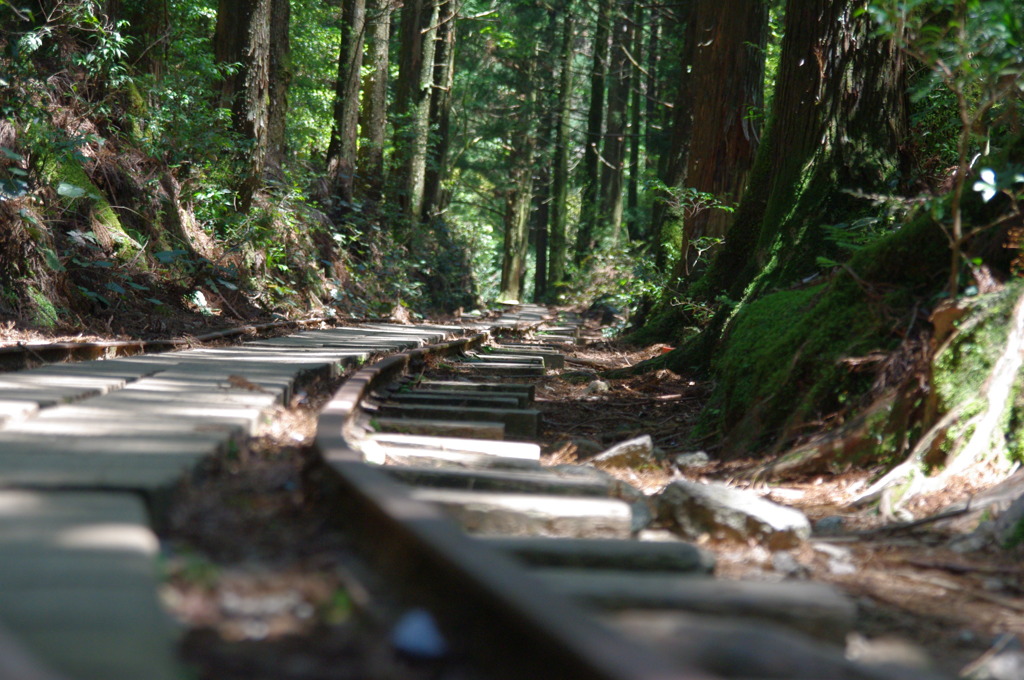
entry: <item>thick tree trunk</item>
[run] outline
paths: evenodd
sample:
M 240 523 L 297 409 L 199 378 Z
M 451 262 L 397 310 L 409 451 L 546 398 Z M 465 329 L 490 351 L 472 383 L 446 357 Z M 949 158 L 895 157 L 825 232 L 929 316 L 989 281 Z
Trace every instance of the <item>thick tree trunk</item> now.
M 424 221 L 429 221 L 444 212 L 448 203 L 444 185 L 447 174 L 448 154 L 451 140 L 450 125 L 456 39 L 457 13 L 458 7 L 453 0 L 449 0 L 440 7 L 435 47 L 433 85 L 430 104 L 429 121 L 430 136 L 426 171 L 422 217 Z
M 573 80 L 572 66 L 573 56 L 572 44 L 574 32 L 572 6 L 572 0 L 565 0 L 562 14 L 561 39 L 559 49 L 559 78 L 552 175 L 549 230 L 550 234 L 548 280 L 547 289 L 557 294 L 557 287 L 564 282 L 568 251 L 567 224 L 569 177 L 569 148 L 571 141 L 571 111 Z
M 345 0 L 343 5 L 337 77 L 335 87 L 332 127 L 330 141 L 327 152 L 327 170 L 332 186 L 342 200 L 349 203 L 352 199 L 356 168 L 357 130 L 359 107 L 360 75 L 362 66 L 365 29 L 365 0 Z
M 817 235 L 816 222 L 823 212 L 842 205 L 849 214 L 852 198 L 842 190 L 878 191 L 900 163 L 900 147 L 907 128 L 903 66 L 890 42 L 872 36 L 866 16 L 853 16 L 863 4 L 860 0 L 826 1 L 789 0 L 786 10 L 786 24 L 774 98 L 765 134 L 752 167 L 745 192 L 723 246 L 700 286 L 711 296 L 721 290 L 738 300 L 756 275 L 766 282 L 771 278 L 800 275 L 798 257 L 813 257 L 796 246 L 796 239 Z
M 286 123 L 288 108 L 288 93 L 292 75 L 290 59 L 290 0 L 271 0 L 269 97 L 267 171 L 278 178 L 282 177 L 281 168 L 287 152 L 286 135 Z
M 591 73 L 590 98 L 583 166 L 584 171 L 580 221 L 575 254 L 576 263 L 580 264 L 593 252 L 600 215 L 601 178 L 600 147 L 604 132 L 605 80 L 608 69 L 608 46 L 615 0 L 599 0 L 597 22 L 593 47 L 593 57 Z
M 610 231 L 612 243 L 618 244 L 623 214 L 623 192 L 627 119 L 632 71 L 629 55 L 632 49 L 633 39 L 632 15 L 634 0 L 624 0 L 615 19 L 608 68 L 610 84 L 608 88 L 606 133 L 604 143 L 601 192 L 602 196 L 601 207 L 603 226 Z
M 422 214 L 429 128 L 429 119 L 435 48 L 435 38 L 439 8 L 435 0 L 409 0 L 403 7 L 401 17 L 401 48 L 399 60 L 399 76 L 395 108 L 395 141 L 397 148 L 396 188 L 398 202 L 406 216 L 414 222 L 419 220 Z
M 359 120 L 362 137 L 358 152 L 359 177 L 367 198 L 375 202 L 381 200 L 384 177 L 384 159 L 383 152 L 387 122 L 387 92 L 389 57 L 389 44 L 393 9 L 392 0 L 370 0 L 366 24 L 369 30 L 368 71 L 363 83 L 362 107 Z
M 756 152 L 760 130 L 758 120 L 750 116 L 750 111 L 760 109 L 763 103 L 764 50 L 767 32 L 767 4 L 760 0 L 702 0 L 696 3 L 696 50 L 694 56 L 692 89 L 701 96 L 694 98 L 691 135 L 685 184 L 699 192 L 710 194 L 723 204 L 732 205 L 739 200 Z M 689 274 L 698 254 L 691 244 L 702 237 L 724 238 L 731 214 L 721 210 L 705 209 L 690 213 L 685 221 L 676 275 Z
M 220 0 L 214 39 L 215 57 L 220 64 L 240 64 L 239 68 L 223 79 L 221 93 L 224 106 L 231 108 L 234 128 L 241 135 L 252 142 L 246 158 L 246 168 L 237 188 L 240 207 L 243 212 L 247 212 L 255 192 L 260 185 L 266 161 L 268 144 L 271 0 Z

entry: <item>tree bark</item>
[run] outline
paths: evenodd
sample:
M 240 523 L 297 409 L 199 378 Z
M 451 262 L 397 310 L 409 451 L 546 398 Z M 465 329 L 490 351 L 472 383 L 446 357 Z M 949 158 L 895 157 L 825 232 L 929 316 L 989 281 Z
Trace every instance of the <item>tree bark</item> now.
M 384 178 L 384 159 L 383 152 L 387 122 L 387 92 L 389 57 L 389 44 L 393 9 L 392 0 L 370 0 L 367 17 L 370 38 L 367 58 L 370 69 L 363 83 L 362 107 L 359 119 L 362 137 L 358 152 L 359 177 L 367 198 L 377 203 L 382 197 Z
M 851 201 L 857 200 L 842 191 L 848 187 L 870 192 L 884 188 L 887 177 L 902 163 L 901 148 L 907 124 L 903 65 L 890 41 L 873 36 L 866 16 L 855 16 L 863 1 L 789 0 L 775 93 L 767 127 L 748 180 L 748 184 L 724 244 L 700 286 L 710 295 L 722 290 L 738 300 L 756 275 L 766 283 L 813 269 L 813 254 L 796 246 L 798 238 L 814 237 L 822 213 L 842 205 L 849 215 Z
M 593 251 L 600 213 L 601 181 L 600 146 L 604 131 L 605 80 L 608 69 L 608 46 L 615 0 L 599 0 L 597 22 L 593 47 L 593 57 L 591 73 L 590 100 L 587 122 L 587 129 L 583 165 L 584 174 L 581 201 L 581 213 L 575 253 L 576 264 L 581 264 Z
M 237 188 L 238 198 L 242 212 L 247 212 L 255 192 L 260 185 L 266 161 L 268 145 L 271 0 L 220 0 L 214 39 L 215 59 L 222 64 L 239 64 L 238 70 L 223 79 L 221 90 L 222 102 L 232 110 L 233 125 L 236 132 L 252 142 L 245 159 L 245 170 Z
M 633 37 L 632 13 L 635 0 L 624 0 L 615 17 L 608 64 L 609 82 L 606 113 L 607 121 L 603 155 L 601 192 L 602 196 L 601 207 L 603 226 L 610 231 L 612 243 L 618 245 L 623 215 L 623 193 L 627 119 L 632 71 L 629 55 L 632 51 Z
M 640 241 L 643 236 L 640 227 L 639 202 L 639 186 L 642 173 L 641 162 L 641 149 L 644 137 L 642 130 L 643 85 L 638 71 L 633 79 L 630 100 L 629 177 L 626 208 L 627 218 L 627 234 L 630 241 Z M 634 14 L 632 18 L 634 29 L 633 56 L 638 64 L 643 62 L 645 46 L 643 41 L 644 11 L 643 3 L 633 1 Z
M 429 123 L 429 117 L 435 48 L 435 38 L 439 9 L 435 0 L 409 0 L 403 7 L 401 17 L 401 47 L 399 59 L 399 75 L 395 108 L 395 131 L 396 155 L 399 160 L 396 181 L 397 200 L 404 214 L 415 223 L 422 216 Z
M 290 59 L 290 0 L 271 0 L 270 38 L 269 94 L 267 171 L 279 179 L 283 177 L 281 168 L 287 153 L 286 132 L 286 124 L 288 108 L 288 95 L 292 74 Z
M 692 76 L 690 71 L 695 51 L 696 36 L 693 3 L 685 3 L 680 9 L 676 19 L 676 27 L 683 33 L 683 46 L 676 72 L 676 91 L 671 116 L 670 136 L 667 153 L 663 154 L 659 160 L 659 175 L 661 182 L 666 188 L 681 186 L 684 181 L 692 126 Z M 663 192 L 659 192 L 652 209 L 651 242 L 650 248 L 653 252 L 655 266 L 660 272 L 668 269 L 668 250 L 666 246 L 670 236 L 665 230 L 672 198 Z
M 354 178 L 356 170 L 357 130 L 359 107 L 360 75 L 362 66 L 365 29 L 365 0 L 344 0 L 341 24 L 341 37 L 334 100 L 331 135 L 327 153 L 327 172 L 332 186 L 342 201 L 349 202 L 353 199 Z
M 694 98 L 691 133 L 685 183 L 696 191 L 710 194 L 723 204 L 732 205 L 739 201 L 756 152 L 760 131 L 758 120 L 748 115 L 763 106 L 764 53 L 767 31 L 767 4 L 760 0 L 702 0 L 696 3 L 696 46 L 693 65 L 693 91 L 701 94 Z M 703 237 L 725 238 L 730 215 L 727 211 L 705 208 L 689 215 L 685 222 L 676 275 L 689 274 L 698 255 L 691 243 Z
M 427 223 L 445 211 L 448 202 L 444 184 L 447 175 L 448 154 L 451 140 L 450 125 L 456 40 L 457 12 L 458 7 L 453 0 L 448 0 L 440 7 L 437 30 L 429 118 L 429 129 L 432 133 L 430 138 L 425 176 L 424 199 L 422 217 Z
M 573 77 L 573 52 L 572 47 L 574 32 L 572 0 L 565 0 L 562 12 L 561 40 L 559 48 L 559 78 L 552 175 L 549 230 L 550 237 L 549 252 L 548 284 L 546 288 L 557 295 L 558 288 L 564 281 L 568 251 L 567 226 L 569 175 L 569 149 L 571 141 L 571 124 Z

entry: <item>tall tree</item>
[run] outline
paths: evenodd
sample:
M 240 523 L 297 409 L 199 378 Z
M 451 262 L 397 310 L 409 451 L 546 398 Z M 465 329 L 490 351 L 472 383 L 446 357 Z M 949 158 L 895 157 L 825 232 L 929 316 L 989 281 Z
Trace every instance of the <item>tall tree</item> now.
M 608 63 L 609 82 L 606 113 L 607 123 L 604 135 L 601 192 L 601 213 L 604 226 L 610 231 L 613 244 L 618 242 L 623 216 L 623 187 L 625 163 L 627 116 L 632 78 L 631 52 L 633 48 L 634 27 L 632 14 L 635 0 L 622 0 L 615 17 Z
M 267 170 L 280 178 L 282 165 L 287 152 L 286 137 L 286 126 L 288 107 L 288 93 L 292 78 L 290 38 L 289 34 L 291 10 L 290 0 L 271 0 L 270 37 L 269 93 Z
M 454 71 L 458 7 L 455 0 L 448 0 L 440 6 L 436 38 L 429 117 L 430 136 L 426 169 L 422 217 L 427 222 L 444 211 L 447 204 L 444 183 L 447 174 L 448 156 L 451 140 L 451 120 L 452 92 L 454 84 Z
M 692 89 L 701 95 L 694 98 L 685 185 L 699 192 L 713 195 L 716 201 L 731 205 L 739 200 L 756 151 L 760 133 L 759 116 L 750 115 L 763 107 L 764 56 L 767 31 L 767 4 L 762 0 L 699 0 L 695 5 L 695 46 Z M 698 251 L 691 244 L 702 237 L 724 238 L 730 213 L 720 210 L 706 209 L 689 213 L 685 220 L 677 273 L 689 272 Z
M 232 110 L 233 126 L 238 133 L 252 142 L 245 156 L 245 169 L 237 188 L 240 206 L 243 212 L 248 210 L 255 192 L 262 182 L 268 147 L 270 52 L 270 38 L 271 0 L 219 0 L 214 41 L 214 50 L 217 61 L 222 64 L 237 64 L 238 68 L 224 77 L 221 89 L 222 102 Z
M 683 3 L 669 25 L 682 36 L 680 55 L 672 72 L 675 80 L 675 95 L 671 112 L 670 134 L 667 151 L 660 156 L 658 170 L 660 180 L 664 188 L 680 187 L 684 181 L 692 126 L 693 89 L 691 68 L 695 50 L 695 39 L 694 2 Z M 667 220 L 673 199 L 664 189 L 656 198 L 652 212 L 650 236 L 652 240 L 650 247 L 654 254 L 654 262 L 657 269 L 663 271 L 668 268 L 668 250 L 665 244 L 669 236 L 666 232 Z
M 563 0 L 561 11 L 561 30 L 558 63 L 559 72 L 551 186 L 549 231 L 550 239 L 547 289 L 557 294 L 557 287 L 564 282 L 568 241 L 567 237 L 569 180 L 569 156 L 570 148 L 573 77 L 573 41 L 574 35 L 573 0 Z
M 640 73 L 635 73 L 632 81 L 630 103 L 629 181 L 628 180 L 626 209 L 627 219 L 627 233 L 630 241 L 639 241 L 642 237 L 640 231 L 639 196 L 640 178 L 644 172 L 640 160 L 645 138 L 642 129 L 644 106 L 642 102 L 645 83 L 641 82 Z M 648 48 L 644 44 L 644 3 L 634 1 L 634 14 L 632 18 L 634 28 L 633 59 L 637 65 L 644 61 L 644 51 Z
M 842 206 L 848 216 L 852 203 L 868 211 L 871 202 L 851 196 L 843 190 L 883 191 L 902 163 L 908 126 L 903 63 L 890 40 L 872 35 L 867 17 L 856 13 L 865 3 L 861 0 L 788 0 L 786 8 L 785 31 L 770 115 L 743 197 L 722 248 L 701 284 L 707 292 L 725 291 L 736 300 L 747 290 L 748 296 L 772 282 L 778 283 L 815 269 L 813 249 L 798 246 L 799 241 L 822 237 L 817 225 L 828 222 L 828 212 Z M 747 288 L 756 275 L 762 283 L 755 289 Z
M 576 245 L 575 258 L 577 264 L 581 264 L 585 258 L 593 252 L 600 214 L 601 165 L 600 160 L 601 143 L 604 133 L 605 82 L 608 69 L 609 39 L 615 0 L 599 0 L 593 46 L 593 54 L 590 83 L 590 100 L 588 112 L 583 167 L 583 188 L 581 198 L 581 213 Z
M 366 24 L 368 28 L 369 44 L 367 52 L 368 70 L 363 82 L 363 91 L 359 121 L 362 138 L 358 150 L 358 166 L 360 170 L 361 183 L 367 198 L 373 201 L 379 201 L 382 195 L 384 174 L 384 147 L 387 123 L 387 92 L 391 22 L 394 9 L 393 0 L 370 0 L 367 11 Z
M 365 29 L 365 0 L 343 0 L 341 21 L 341 37 L 335 86 L 332 127 L 330 141 L 327 152 L 327 171 L 334 189 L 343 201 L 352 201 L 357 145 L 357 128 L 359 109 L 360 77 L 362 66 Z
M 396 153 L 395 184 L 398 201 L 407 217 L 416 222 L 422 217 L 429 130 L 429 118 L 435 59 L 435 39 L 440 1 L 452 2 L 454 0 L 408 0 L 403 6 L 401 14 L 401 44 L 399 58 L 399 74 L 394 110 L 395 143 L 398 148 Z

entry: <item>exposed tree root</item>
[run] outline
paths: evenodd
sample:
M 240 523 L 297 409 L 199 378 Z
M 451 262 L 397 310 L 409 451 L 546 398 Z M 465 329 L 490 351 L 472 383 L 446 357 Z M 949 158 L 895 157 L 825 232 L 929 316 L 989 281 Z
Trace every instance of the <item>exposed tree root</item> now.
M 1005 474 L 1010 474 L 1012 464 L 1007 456 L 1003 431 L 1007 413 L 1013 407 L 1014 385 L 1024 361 L 1024 295 L 1020 295 L 1014 305 L 1005 342 L 978 395 L 983 406 L 979 412 L 972 412 L 978 401 L 963 402 L 942 417 L 917 443 L 906 460 L 877 481 L 851 504 L 860 506 L 880 499 L 886 512 L 897 511 L 915 497 L 944 488 L 951 479 L 984 462 L 989 463 Z M 945 458 L 943 470 L 929 477 L 925 467 L 945 444 L 953 445 Z M 950 441 L 954 427 L 956 432 L 966 433 L 966 441 Z

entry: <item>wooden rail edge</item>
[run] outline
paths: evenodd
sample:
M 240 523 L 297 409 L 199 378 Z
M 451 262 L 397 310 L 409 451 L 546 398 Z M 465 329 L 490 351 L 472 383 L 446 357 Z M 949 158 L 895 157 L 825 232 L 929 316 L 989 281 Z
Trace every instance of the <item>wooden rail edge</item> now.
M 462 352 L 485 341 L 487 333 L 397 354 L 358 371 L 341 386 L 320 416 L 315 446 L 324 462 L 310 471 L 309 487 L 323 494 L 333 513 L 332 519 L 345 527 L 367 551 L 366 557 L 395 585 L 405 602 L 432 610 L 447 633 L 467 647 L 461 651 L 494 677 L 564 680 L 710 680 L 706 673 L 683 671 L 654 652 L 613 633 L 564 596 L 552 592 L 505 555 L 471 540 L 437 507 L 412 499 L 406 488 L 364 462 L 362 454 L 351 446 L 349 437 L 364 397 L 407 372 L 417 370 L 430 359 Z

